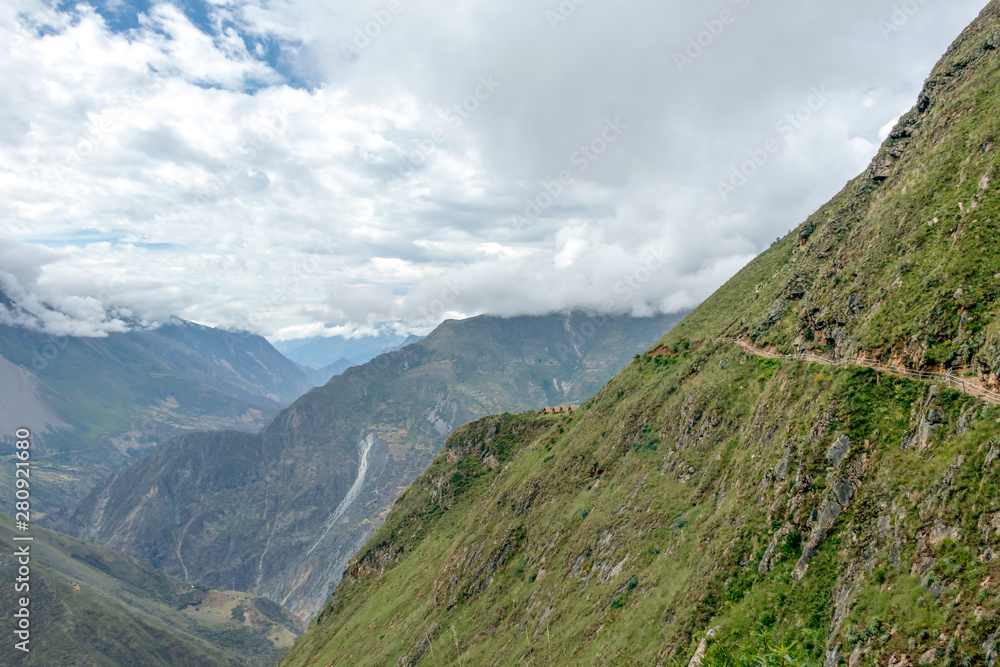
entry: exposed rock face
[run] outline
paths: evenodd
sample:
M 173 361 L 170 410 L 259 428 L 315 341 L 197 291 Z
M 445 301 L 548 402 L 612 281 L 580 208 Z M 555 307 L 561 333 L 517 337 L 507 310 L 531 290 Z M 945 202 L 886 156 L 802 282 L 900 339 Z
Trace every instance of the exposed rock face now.
M 827 452 L 826 459 L 831 468 L 827 476 L 829 491 L 818 509 L 814 511 L 811 532 L 798 562 L 791 576 L 799 580 L 803 578 L 810 562 L 842 513 L 849 507 L 866 469 L 867 461 L 864 456 L 854 460 L 841 475 L 839 468 L 850 451 L 850 439 L 845 435 L 840 435 Z
M 42 434 L 69 426 L 53 413 L 53 409 L 43 398 L 44 391 L 42 382 L 35 374 L 0 357 L 0 403 L 4 408 L 0 413 L 0 433 L 7 434 L 14 433 L 16 429 L 30 425 L 36 434 Z
M 674 319 L 599 318 L 577 315 L 518 318 L 484 318 L 446 323 L 426 339 L 334 377 L 325 387 L 314 389 L 277 416 L 259 435 L 228 433 L 197 434 L 167 443 L 147 459 L 115 475 L 56 524 L 65 531 L 120 549 L 185 580 L 256 593 L 275 600 L 305 619 L 323 605 L 351 555 L 372 535 L 400 492 L 433 460 L 454 428 L 487 413 L 535 409 L 554 404 L 583 402 L 635 354 L 651 345 Z M 487 468 L 499 465 L 485 455 L 482 461 Z
M 847 435 L 840 435 L 828 451 L 826 455 L 827 460 L 834 469 L 838 468 L 850 451 L 850 441 Z
M 718 631 L 717 627 L 707 631 L 705 638 L 702 639 L 694 655 L 688 663 L 688 667 L 700 667 L 707 653 L 708 646 L 708 642 L 712 640 L 716 635 Z

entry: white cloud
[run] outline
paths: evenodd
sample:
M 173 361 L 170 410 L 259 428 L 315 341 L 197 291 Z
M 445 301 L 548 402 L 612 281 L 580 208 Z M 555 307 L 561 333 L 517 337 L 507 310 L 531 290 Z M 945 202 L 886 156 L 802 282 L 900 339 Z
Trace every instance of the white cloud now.
M 892 1 L 754 4 L 683 74 L 671 56 L 730 0 L 676 6 L 645 0 L 624 5 L 589 3 L 553 32 L 540 5 L 486 0 L 456 10 L 453 2 L 410 2 L 351 60 L 341 51 L 385 4 L 370 0 L 348 5 L 287 0 L 212 0 L 209 35 L 191 22 L 178 4 L 156 3 L 129 32 L 113 32 L 98 13 L 81 5 L 70 17 L 33 0 L 12 0 L 0 9 L 0 214 L 0 231 L 17 252 L 0 252 L 4 289 L 25 299 L 25 315 L 56 331 L 78 318 L 95 335 L 124 325 L 116 307 L 151 322 L 172 316 L 292 338 L 332 331 L 369 331 L 386 322 L 421 331 L 445 317 L 482 313 L 516 314 L 605 305 L 636 313 L 692 307 L 862 169 L 888 131 L 881 123 L 912 104 L 928 70 L 981 4 L 970 0 L 924 6 L 921 19 L 883 40 L 877 22 L 892 13 Z M 783 149 L 725 203 L 717 194 L 718 181 L 772 135 Z M 783 134 L 775 123 L 800 109 L 819 86 L 832 93 L 793 133 Z M 639 290 L 619 289 L 654 249 L 669 258 Z M 545 203 L 528 226 L 512 222 L 528 200 Z M 600 136 L 617 119 L 625 128 L 609 142 Z M 310 88 L 288 85 L 287 75 L 315 84 Z M 556 185 L 565 170 L 573 184 Z
M 110 287 L 103 292 L 92 289 L 97 285 L 78 285 L 76 292 L 61 286 L 55 288 L 46 284 L 43 278 L 44 269 L 65 260 L 62 254 L 0 237 L 0 291 L 13 303 L 7 304 L 0 301 L 0 324 L 23 326 L 59 336 L 102 337 L 110 332 L 127 330 L 132 324 L 120 319 L 124 313 L 108 311 L 100 298 L 110 298 Z

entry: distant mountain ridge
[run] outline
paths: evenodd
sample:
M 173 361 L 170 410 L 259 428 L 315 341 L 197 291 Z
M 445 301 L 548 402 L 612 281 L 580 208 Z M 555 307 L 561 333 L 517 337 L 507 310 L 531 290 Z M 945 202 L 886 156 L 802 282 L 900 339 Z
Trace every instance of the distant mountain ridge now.
M 309 379 L 314 386 L 321 386 L 327 383 L 333 376 L 338 375 L 356 364 L 346 359 L 340 359 L 330 364 L 318 368 L 297 364 L 300 369 Z
M 38 473 L 41 480 L 35 500 L 38 512 L 71 505 L 101 477 L 141 455 L 155 444 L 185 432 L 225 428 L 259 430 L 277 411 L 315 386 L 304 372 L 259 336 L 229 332 L 177 320 L 155 329 L 111 334 L 103 338 L 54 337 L 22 327 L 0 325 L 0 443 L 11 447 L 14 429 L 26 426 L 36 433 Z M 0 468 L 0 492 L 10 488 L 10 470 Z
M 126 335 L 182 375 L 245 402 L 262 407 L 284 407 L 312 388 L 312 384 L 300 370 L 262 337 L 241 332 L 230 332 L 179 320 L 175 320 L 154 330 L 135 332 Z M 164 341 L 171 341 L 175 345 L 167 345 Z
M 453 429 L 482 415 L 584 401 L 599 390 L 616 371 L 670 328 L 679 316 L 645 318 L 599 317 L 573 313 L 538 317 L 482 317 L 442 323 L 428 338 L 347 370 L 304 396 L 272 420 L 259 435 L 230 432 L 194 434 L 161 445 L 150 457 L 123 470 L 94 490 L 84 502 L 53 521 L 57 528 L 127 552 L 176 576 L 210 585 L 223 584 L 269 597 L 305 619 L 323 604 L 349 557 L 374 531 L 400 491 L 432 461 Z

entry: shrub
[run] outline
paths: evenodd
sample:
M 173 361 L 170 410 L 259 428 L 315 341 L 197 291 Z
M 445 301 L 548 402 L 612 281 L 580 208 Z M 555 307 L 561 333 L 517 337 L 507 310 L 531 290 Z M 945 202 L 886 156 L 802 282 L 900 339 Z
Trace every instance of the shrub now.
M 806 663 L 799 659 L 795 651 L 795 645 L 781 646 L 775 645 L 770 639 L 767 633 L 763 633 L 754 637 L 752 642 L 747 644 L 739 644 L 728 641 L 718 641 L 710 647 L 702 663 L 702 667 L 804 667 Z

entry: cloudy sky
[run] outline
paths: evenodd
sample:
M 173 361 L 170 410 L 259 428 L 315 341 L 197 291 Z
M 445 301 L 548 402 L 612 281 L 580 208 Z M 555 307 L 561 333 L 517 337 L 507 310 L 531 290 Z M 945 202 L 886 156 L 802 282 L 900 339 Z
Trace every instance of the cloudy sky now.
M 22 306 L 15 317 L 57 333 L 92 335 L 170 316 L 286 338 L 383 326 L 421 332 L 445 318 L 481 314 L 536 314 L 573 307 L 645 314 L 694 306 L 776 238 L 795 226 L 866 166 L 894 119 L 913 105 L 923 80 L 944 50 L 985 4 L 985 0 L 844 0 L 833 2 L 738 0 L 475 0 L 313 0 L 115 0 L 54 4 L 36 0 L 5 0 L 0 15 L 0 288 Z

